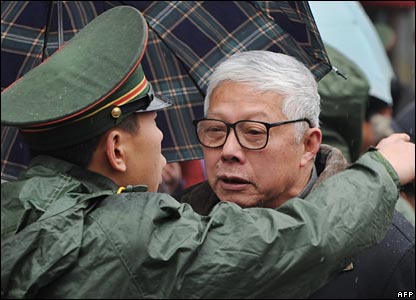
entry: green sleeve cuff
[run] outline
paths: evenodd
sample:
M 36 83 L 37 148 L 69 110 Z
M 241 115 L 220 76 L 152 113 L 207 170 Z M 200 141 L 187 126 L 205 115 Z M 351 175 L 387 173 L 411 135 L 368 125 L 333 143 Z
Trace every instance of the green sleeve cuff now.
M 388 173 L 394 182 L 399 192 L 401 188 L 400 179 L 397 173 L 389 162 L 389 161 L 384 158 L 377 150 L 372 150 L 374 151 L 369 151 L 368 154 L 370 157 L 376 161 L 380 162 L 385 168 Z

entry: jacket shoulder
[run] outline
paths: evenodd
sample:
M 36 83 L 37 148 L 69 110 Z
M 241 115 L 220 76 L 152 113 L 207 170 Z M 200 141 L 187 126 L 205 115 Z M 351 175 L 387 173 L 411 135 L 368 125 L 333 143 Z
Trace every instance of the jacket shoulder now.
M 414 228 L 400 213 L 395 213 L 392 224 L 389 229 L 384 239 L 378 244 L 370 248 L 358 255 L 353 259 L 353 269 L 348 271 L 344 271 L 334 276 L 332 280 L 312 295 L 311 298 L 316 299 L 330 299 L 339 298 L 342 294 L 342 298 L 349 299 L 382 298 L 389 299 L 398 297 L 398 292 L 409 291 L 415 291 L 415 235 Z
M 406 241 L 414 246 L 415 242 L 415 229 L 413 225 L 401 214 L 396 212 L 394 215 L 392 225 L 390 230 L 397 231 L 398 236 L 402 236 L 405 241 L 404 242 Z
M 384 257 L 380 258 L 380 263 L 383 263 L 390 267 L 386 270 L 384 278 L 385 282 L 383 289 L 383 293 L 382 297 L 387 298 L 397 298 L 399 292 L 410 291 L 415 291 L 415 233 L 413 225 L 409 222 L 399 213 L 395 213 L 392 225 L 389 230 L 386 237 L 382 242 L 383 247 L 380 251 Z M 391 261 L 389 265 L 389 260 Z

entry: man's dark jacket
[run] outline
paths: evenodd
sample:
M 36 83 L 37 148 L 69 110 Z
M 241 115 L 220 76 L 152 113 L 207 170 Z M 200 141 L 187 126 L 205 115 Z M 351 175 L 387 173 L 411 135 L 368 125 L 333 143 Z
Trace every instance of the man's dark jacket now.
M 309 297 L 315 299 L 334 299 L 397 298 L 401 297 L 415 298 L 415 234 L 414 227 L 400 214 L 396 212 L 391 226 L 385 238 L 377 245 L 354 257 L 351 264 L 346 267 L 341 273 L 335 274 L 332 280 Z M 339 150 L 322 144 L 322 146 L 315 163 L 319 177 L 314 188 L 324 180 L 345 168 L 346 162 Z M 219 200 L 206 181 L 185 191 L 180 201 L 190 204 L 194 210 L 203 215 L 207 215 L 212 208 Z M 407 294 L 402 292 L 412 292 L 411 297 Z
M 415 236 L 414 227 L 400 214 L 396 213 L 393 219 L 392 225 L 383 241 L 354 258 L 353 263 L 353 269 L 336 275 L 331 281 L 312 295 L 311 299 L 364 299 L 369 298 L 378 299 L 383 298 L 387 299 L 396 298 L 415 298 Z M 413 292 L 412 296 L 408 297 L 409 293 L 405 294 L 402 292 Z

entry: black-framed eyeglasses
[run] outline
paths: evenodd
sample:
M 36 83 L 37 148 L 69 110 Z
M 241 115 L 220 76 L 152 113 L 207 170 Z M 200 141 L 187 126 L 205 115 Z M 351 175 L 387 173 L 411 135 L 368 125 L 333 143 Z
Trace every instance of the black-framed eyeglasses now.
M 234 123 L 228 123 L 224 121 L 215 119 L 203 118 L 205 119 L 195 120 L 193 122 L 199 142 L 205 147 L 210 148 L 215 148 L 222 147 L 225 143 L 228 137 L 231 128 L 233 128 L 237 140 L 242 147 L 251 150 L 259 150 L 265 148 L 268 142 L 270 128 L 292 123 L 301 122 L 307 122 L 310 128 L 312 125 L 310 120 L 306 118 L 285 121 L 273 123 L 268 123 L 259 121 L 245 120 L 241 120 Z

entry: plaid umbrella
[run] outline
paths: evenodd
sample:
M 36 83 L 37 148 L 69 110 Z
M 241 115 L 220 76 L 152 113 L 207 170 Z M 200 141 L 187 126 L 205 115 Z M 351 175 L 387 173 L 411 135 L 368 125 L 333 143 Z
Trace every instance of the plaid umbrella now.
M 82 1 L 63 1 L 61 17 L 57 17 L 59 9 L 55 2 L 52 6 L 50 1 L 3 1 L 1 5 L 2 17 L 2 89 L 42 61 L 42 57 L 50 55 L 58 48 L 60 35 L 66 41 L 97 15 L 105 10 L 118 5 L 131 5 L 142 11 L 149 25 L 149 40 L 147 50 L 142 65 L 149 79 L 157 92 L 173 100 L 175 105 L 158 116 L 158 124 L 164 133 L 163 151 L 168 161 L 178 161 L 202 157 L 202 151 L 192 130 L 192 120 L 203 116 L 203 102 L 209 76 L 219 62 L 237 52 L 262 49 L 292 55 L 308 66 L 318 80 L 328 72 L 331 67 L 308 5 L 307 1 L 179 1 Z M 2 179 L 14 179 L 28 161 L 28 156 L 23 155 L 25 146 L 15 130 L 2 127 Z M 45 35 L 48 41 L 45 47 Z M 56 25 L 62 23 L 61 29 Z

